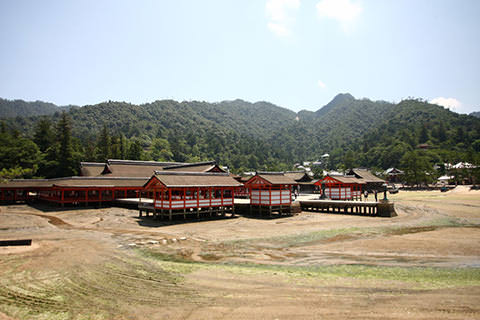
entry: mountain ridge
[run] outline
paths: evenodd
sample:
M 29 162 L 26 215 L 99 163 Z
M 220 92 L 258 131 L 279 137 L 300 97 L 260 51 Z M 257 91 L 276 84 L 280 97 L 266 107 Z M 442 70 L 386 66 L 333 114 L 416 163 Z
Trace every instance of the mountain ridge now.
M 94 149 L 101 147 L 100 134 L 105 128 L 116 142 L 122 135 L 130 143 L 137 141 L 143 150 L 143 156 L 153 160 L 161 154 L 161 160 L 190 161 L 212 159 L 238 169 L 290 169 L 293 163 L 306 160 L 316 160 L 323 153 L 331 154 L 330 168 L 345 162 L 345 156 L 349 151 L 354 153 L 357 165 L 381 167 L 398 166 L 401 152 L 414 149 L 418 143 L 428 143 L 439 150 L 431 161 L 447 161 L 465 157 L 466 152 L 479 152 L 476 148 L 480 143 L 474 144 L 480 137 L 480 119 L 466 115 L 460 115 L 442 107 L 419 99 L 404 100 L 397 104 L 384 101 L 373 101 L 369 99 L 356 99 L 350 94 L 343 93 L 338 95 L 328 104 L 314 112 L 305 110 L 297 112 L 264 101 L 250 102 L 239 99 L 217 102 L 160 100 L 138 105 L 125 102 L 110 101 L 70 109 L 66 112 L 71 119 L 73 136 L 77 139 L 76 145 L 84 155 L 83 159 L 91 161 L 101 160 L 99 153 Z M 62 115 L 57 112 L 49 115 L 8 118 L 3 120 L 7 126 L 28 138 L 33 136 L 38 123 L 42 118 L 56 124 Z M 160 145 L 165 149 L 160 153 L 151 151 Z M 397 157 L 391 157 L 392 148 L 397 148 Z
M 19 116 L 35 116 L 48 115 L 52 114 L 56 112 L 67 111 L 72 108 L 77 107 L 73 105 L 62 106 L 58 106 L 52 103 L 38 100 L 34 101 L 26 101 L 21 99 L 17 99 L 11 100 L 0 98 L 0 118 L 13 118 Z

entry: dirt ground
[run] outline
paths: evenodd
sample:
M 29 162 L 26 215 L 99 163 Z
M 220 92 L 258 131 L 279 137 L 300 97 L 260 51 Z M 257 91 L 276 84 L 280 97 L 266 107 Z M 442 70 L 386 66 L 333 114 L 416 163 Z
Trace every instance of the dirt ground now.
M 260 319 L 480 319 L 480 191 L 471 191 L 463 186 L 448 192 L 406 191 L 392 196 L 398 216 L 393 218 L 384 218 L 304 212 L 292 217 L 273 218 L 243 217 L 168 222 L 138 217 L 138 211 L 122 208 L 82 208 L 62 210 L 42 205 L 16 205 L 0 206 L 0 239 L 33 239 L 31 247 L 0 247 L 0 319 Z

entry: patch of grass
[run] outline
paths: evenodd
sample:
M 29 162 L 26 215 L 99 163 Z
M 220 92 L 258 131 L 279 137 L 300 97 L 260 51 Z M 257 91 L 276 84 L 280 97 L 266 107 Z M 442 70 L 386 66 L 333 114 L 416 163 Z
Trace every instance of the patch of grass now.
M 290 235 L 261 238 L 257 238 L 242 240 L 225 241 L 221 244 L 235 248 L 236 247 L 242 247 L 252 244 L 268 244 L 274 247 L 289 247 L 300 246 L 305 244 L 340 236 L 341 235 L 350 235 L 357 234 L 355 235 L 365 234 L 375 229 L 373 228 L 355 228 L 351 228 L 333 229 L 316 231 L 305 233 L 301 233 Z
M 318 266 L 285 266 L 253 264 L 236 265 L 227 266 L 232 267 L 231 271 L 245 269 L 252 271 L 275 273 L 280 273 L 294 279 L 347 279 L 380 280 L 398 281 L 410 284 L 412 289 L 435 289 L 455 287 L 476 286 L 480 286 L 480 268 L 440 268 L 406 267 L 386 267 L 358 265 Z
M 18 319 L 112 319 L 127 318 L 131 312 L 130 305 L 134 305 L 139 308 L 154 304 L 158 306 L 166 306 L 174 302 L 178 299 L 195 303 L 197 297 L 194 291 L 182 286 L 183 280 L 182 269 L 174 268 L 166 269 L 148 259 L 137 256 L 122 256 L 110 260 L 104 264 L 85 266 L 81 266 L 71 271 L 60 274 L 54 274 L 39 272 L 32 274 L 24 273 L 21 278 L 16 273 L 3 274 L 0 283 L 0 310 Z
M 445 227 L 460 227 L 471 226 L 471 224 L 465 223 L 460 220 L 460 219 L 452 217 L 442 217 L 440 218 L 436 218 L 426 222 L 418 224 L 420 225 L 418 226 L 426 226 Z
M 422 267 L 401 267 L 379 266 L 355 265 L 315 266 L 292 266 L 246 263 L 230 263 L 194 262 L 180 262 L 174 257 L 167 255 L 150 255 L 156 259 L 160 259 L 161 266 L 168 265 L 170 269 L 180 272 L 192 272 L 199 269 L 220 269 L 227 272 L 246 274 L 282 274 L 289 278 L 296 280 L 301 279 L 336 279 L 340 280 L 345 279 L 379 280 L 399 281 L 411 285 L 411 289 L 434 289 L 471 286 L 480 286 L 480 268 L 444 268 Z
M 204 253 L 199 255 L 201 256 L 203 260 L 212 261 L 216 261 L 221 259 L 221 257 L 216 255 L 217 254 L 211 253 Z
M 220 243 L 231 250 L 243 248 L 251 246 L 266 246 L 275 248 L 296 247 L 318 242 L 341 241 L 363 238 L 370 238 L 389 235 L 398 235 L 430 231 L 440 228 L 453 227 L 469 227 L 474 226 L 463 222 L 460 219 L 449 217 L 442 217 L 413 225 L 397 226 L 387 226 L 358 228 L 357 227 L 322 230 L 311 232 L 301 233 L 290 235 L 240 240 L 227 241 Z
M 201 263 L 186 259 L 186 258 L 180 255 L 174 254 L 169 254 L 157 251 L 146 249 L 139 249 L 135 251 L 145 258 L 156 262 L 163 271 L 170 273 L 175 273 L 181 276 L 192 272 L 201 265 Z

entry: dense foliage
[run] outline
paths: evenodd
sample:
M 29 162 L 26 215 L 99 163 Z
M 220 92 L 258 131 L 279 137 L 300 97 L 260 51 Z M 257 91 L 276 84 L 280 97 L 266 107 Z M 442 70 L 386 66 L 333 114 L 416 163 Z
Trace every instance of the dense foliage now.
M 52 103 L 48 103 L 40 101 L 30 102 L 26 102 L 22 100 L 8 100 L 0 98 L 0 118 L 8 118 L 30 116 L 45 115 L 49 115 L 59 111 L 67 111 L 74 106 L 68 106 L 58 107 Z
M 390 167 L 406 168 L 415 163 L 427 172 L 437 163 L 465 161 L 480 164 L 480 119 L 470 116 L 457 114 L 441 107 L 416 99 L 405 100 L 397 104 L 365 99 L 359 100 L 348 94 L 340 94 L 318 112 L 302 111 L 298 113 L 264 102 L 250 103 L 240 100 L 211 103 L 194 101 L 182 102 L 166 100 L 140 105 L 112 101 L 82 107 L 70 108 L 66 113 L 56 112 L 50 115 L 17 117 L 4 119 L 0 156 L 1 169 L 10 170 L 6 176 L 35 176 L 48 177 L 78 173 L 78 161 L 103 161 L 109 158 L 191 162 L 213 159 L 237 172 L 247 170 L 290 170 L 295 162 L 319 159 L 322 154 L 329 153 L 330 157 L 326 167 L 333 169 L 360 166 L 386 169 Z M 8 155 L 14 147 L 29 150 L 28 157 Z M 426 178 L 413 174 L 420 181 Z M 8 104 L 9 100 L 1 100 L 2 104 Z

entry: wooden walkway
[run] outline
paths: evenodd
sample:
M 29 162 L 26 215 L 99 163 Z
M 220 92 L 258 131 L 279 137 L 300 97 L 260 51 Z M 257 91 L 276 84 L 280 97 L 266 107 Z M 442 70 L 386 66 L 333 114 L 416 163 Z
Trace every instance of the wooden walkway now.
M 229 214 L 231 218 L 235 216 L 235 206 L 227 206 L 205 207 L 197 208 L 175 209 L 169 209 L 171 210 L 164 209 L 154 208 L 153 201 L 147 202 L 142 201 L 139 205 L 138 203 L 139 217 L 142 217 L 144 213 L 146 217 L 149 217 L 151 212 L 153 219 L 165 219 L 172 220 L 174 216 L 183 216 L 184 219 L 187 219 L 187 216 L 194 216 L 198 219 L 206 217 L 216 217 L 221 216 L 223 217 Z
M 324 200 L 300 199 L 291 205 L 280 208 L 266 208 L 262 210 L 258 210 L 258 208 L 252 208 L 249 203 L 249 199 L 234 199 L 234 206 L 224 207 L 200 208 L 182 210 L 162 210 L 153 208 L 153 199 L 143 198 L 141 200 L 137 198 L 129 199 L 117 199 L 115 202 L 120 205 L 138 208 L 140 217 L 145 216 L 151 216 L 157 219 L 167 219 L 171 220 L 173 216 L 183 216 L 184 220 L 189 216 L 204 217 L 225 216 L 227 213 L 234 217 L 235 213 L 245 215 L 251 215 L 253 210 L 258 214 L 264 214 L 271 215 L 275 210 L 278 215 L 293 215 L 302 211 L 342 214 L 385 217 L 393 217 L 398 216 L 396 215 L 393 202 L 385 201 L 366 201 L 368 202 L 356 201 Z
M 355 215 L 375 216 L 386 217 L 392 217 L 396 216 L 393 203 L 386 201 L 380 201 L 376 202 L 368 201 L 367 202 L 357 201 L 324 200 L 323 200 L 301 200 L 300 205 L 303 211 L 309 211 L 327 213 L 337 213 Z

